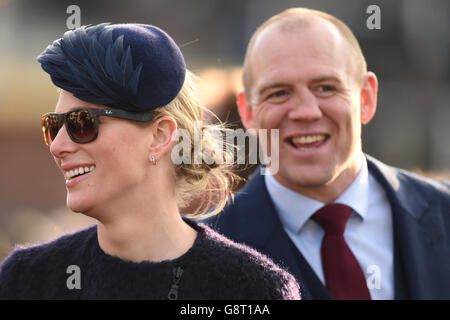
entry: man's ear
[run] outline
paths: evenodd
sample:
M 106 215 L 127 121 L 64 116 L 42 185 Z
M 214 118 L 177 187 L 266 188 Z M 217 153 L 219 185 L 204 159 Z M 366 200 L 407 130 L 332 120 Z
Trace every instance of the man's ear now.
M 157 161 L 163 157 L 168 151 L 169 153 L 174 142 L 173 137 L 175 135 L 177 128 L 177 123 L 171 116 L 165 115 L 159 118 L 158 118 L 152 123 L 149 141 L 149 150 L 151 154 L 155 156 L 155 160 Z
M 365 124 L 369 123 L 374 116 L 376 111 L 377 104 L 378 82 L 376 75 L 372 72 L 368 72 L 361 88 L 360 95 L 360 115 L 361 123 Z
M 249 100 L 245 94 L 243 90 L 238 93 L 237 100 L 238 110 L 243 124 L 246 129 L 255 129 L 253 121 L 253 111 L 250 102 L 249 104 Z

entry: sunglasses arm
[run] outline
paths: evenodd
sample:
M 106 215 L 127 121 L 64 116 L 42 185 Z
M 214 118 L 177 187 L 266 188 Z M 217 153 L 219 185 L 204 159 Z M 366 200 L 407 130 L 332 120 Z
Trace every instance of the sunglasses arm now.
M 153 119 L 154 118 L 154 114 L 150 113 L 133 113 L 129 112 L 119 109 L 95 109 L 95 114 L 106 116 L 119 118 L 137 121 L 142 122 L 147 122 Z

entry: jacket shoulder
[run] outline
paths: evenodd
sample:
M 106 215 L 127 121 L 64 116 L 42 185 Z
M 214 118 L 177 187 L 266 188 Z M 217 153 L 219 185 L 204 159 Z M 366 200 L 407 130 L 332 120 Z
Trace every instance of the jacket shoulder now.
M 450 197 L 450 181 L 434 179 L 409 171 L 391 166 L 383 163 L 370 156 L 366 155 L 368 162 L 370 172 L 376 175 L 376 177 L 380 178 L 394 189 L 399 191 L 406 190 L 410 193 L 425 194 L 431 193 L 434 195 L 441 195 L 445 197 Z
M 218 230 L 222 233 L 227 232 L 238 233 L 245 233 L 245 230 L 249 224 L 251 224 L 254 217 L 254 213 L 262 209 L 269 210 L 273 205 L 269 195 L 265 186 L 264 177 L 258 173 L 258 169 L 252 177 L 244 187 L 244 188 L 236 192 L 234 196 L 229 199 L 224 209 L 217 215 L 205 220 L 205 223 Z M 245 228 L 241 230 L 241 227 Z
M 450 196 L 450 181 L 444 180 L 435 179 L 431 178 L 401 169 L 397 169 L 399 173 L 400 179 L 408 180 L 416 184 L 421 188 L 428 188 L 433 191 L 445 195 Z

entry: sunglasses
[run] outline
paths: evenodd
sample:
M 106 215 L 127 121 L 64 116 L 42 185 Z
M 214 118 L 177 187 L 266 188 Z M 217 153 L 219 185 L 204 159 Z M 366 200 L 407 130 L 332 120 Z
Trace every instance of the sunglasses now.
M 47 113 L 42 116 L 42 130 L 45 143 L 49 147 L 57 135 L 62 126 L 65 125 L 68 134 L 72 141 L 76 143 L 88 143 L 93 141 L 97 138 L 99 125 L 98 116 L 105 116 L 130 120 L 141 122 L 149 122 L 154 118 L 154 114 L 148 113 L 133 113 L 118 109 L 83 108 L 79 108 L 62 114 L 54 113 Z

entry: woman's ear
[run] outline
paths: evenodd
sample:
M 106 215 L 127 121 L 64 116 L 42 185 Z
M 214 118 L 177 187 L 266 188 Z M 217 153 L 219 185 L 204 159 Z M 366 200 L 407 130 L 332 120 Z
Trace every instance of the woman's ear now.
M 156 161 L 159 161 L 166 153 L 170 151 L 174 142 L 173 137 L 175 135 L 177 128 L 177 123 L 170 115 L 165 115 L 154 120 L 151 126 L 151 130 L 149 140 L 149 147 L 150 155 L 154 156 Z
M 378 82 L 376 75 L 372 72 L 368 72 L 365 80 L 361 88 L 360 101 L 360 118 L 362 124 L 366 124 L 370 122 L 374 115 L 376 111 L 377 102 Z

